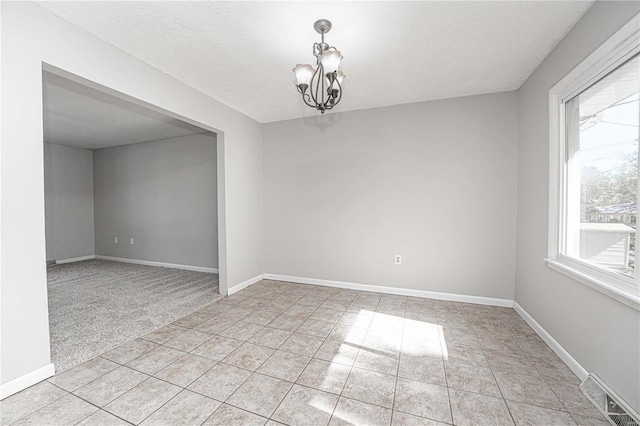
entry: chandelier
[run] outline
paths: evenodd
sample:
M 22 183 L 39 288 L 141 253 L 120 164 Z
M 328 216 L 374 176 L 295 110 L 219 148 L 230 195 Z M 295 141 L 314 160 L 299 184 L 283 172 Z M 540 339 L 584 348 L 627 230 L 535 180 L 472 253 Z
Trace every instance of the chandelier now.
M 345 75 L 339 68 L 343 56 L 336 48 L 325 43 L 324 38 L 325 34 L 329 32 L 332 27 L 331 21 L 324 19 L 320 19 L 314 23 L 314 28 L 321 36 L 321 42 L 313 44 L 313 54 L 316 58 L 316 68 L 308 64 L 297 64 L 293 69 L 297 82 L 296 86 L 305 104 L 323 113 L 338 104 L 342 98 L 342 85 Z

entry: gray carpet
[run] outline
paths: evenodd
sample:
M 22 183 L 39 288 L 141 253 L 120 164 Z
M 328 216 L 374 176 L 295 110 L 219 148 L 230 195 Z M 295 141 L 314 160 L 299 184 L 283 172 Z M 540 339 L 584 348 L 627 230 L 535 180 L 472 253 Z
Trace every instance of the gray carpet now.
M 50 329 L 52 360 L 58 373 L 81 363 L 134 338 L 141 336 L 191 313 L 221 298 L 218 292 L 218 274 L 207 273 L 99 260 L 89 260 L 80 262 L 51 266 L 47 267 Z

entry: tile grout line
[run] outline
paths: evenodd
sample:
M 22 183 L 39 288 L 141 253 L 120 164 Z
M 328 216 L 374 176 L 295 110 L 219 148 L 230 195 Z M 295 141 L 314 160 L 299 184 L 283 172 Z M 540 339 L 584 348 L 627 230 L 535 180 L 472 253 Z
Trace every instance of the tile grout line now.
M 334 325 L 331 330 L 323 340 L 323 342 L 314 353 L 310 358 L 309 362 L 307 364 L 296 380 L 296 382 L 303 373 L 314 358 L 313 357 L 324 344 L 328 338 L 330 334 L 336 327 L 339 320 Z M 279 403 L 269 418 L 269 420 L 277 421 L 272 418 L 274 414 L 275 414 L 282 403 L 286 398 L 289 394 L 291 390 L 298 383 L 294 383 L 283 398 Z M 336 405 L 334 406 L 331 414 L 328 421 L 330 421 L 336 408 L 340 398 L 338 395 L 338 400 L 336 401 Z M 317 312 L 324 303 L 326 301 L 330 298 L 328 297 L 323 300 L 323 303 L 314 310 L 314 313 Z M 341 314 L 340 319 L 344 316 L 345 311 Z M 310 388 L 315 390 L 320 391 L 320 390 L 314 388 Z M 309 318 L 311 318 L 312 314 Z
M 257 371 L 273 354 L 277 349 L 259 366 L 256 370 L 256 371 L 252 371 L 250 376 L 248 376 L 246 380 L 244 380 L 242 384 L 241 384 L 227 397 L 223 403 L 223 404 L 227 404 L 228 400 L 247 382 L 254 374 L 262 374 L 257 372 Z M 277 410 L 282 402 L 286 397 L 289 393 L 295 383 L 293 383 L 283 398 L 278 404 L 276 408 L 267 418 L 267 421 L 270 420 L 273 415 Z M 252 413 L 264 418 L 265 417 L 260 414 L 252 412 L 243 408 L 241 408 L 231 404 L 228 404 L 229 405 L 233 406 L 236 408 Z M 289 307 L 283 311 L 278 314 L 271 322 L 278 318 L 279 316 L 284 315 L 284 311 L 285 311 L 295 304 L 295 302 L 293 302 Z M 301 325 L 300 325 L 293 331 L 291 331 L 292 335 Z M 224 359 L 220 362 L 226 365 L 230 365 L 223 362 L 224 360 Z M 298 301 L 305 297 L 306 296 L 304 296 L 297 299 Z M 317 308 L 313 311 L 316 312 L 318 308 Z M 265 376 L 269 377 L 273 377 L 271 376 L 265 375 Z M 274 378 L 275 379 L 281 380 L 282 379 Z M 243 368 L 241 367 L 236 367 L 239 368 Z M 276 327 L 271 327 L 274 328 Z M 288 331 L 290 330 L 285 330 Z M 246 370 L 249 371 L 251 370 Z
M 225 404 L 233 407 L 259 416 L 264 418 L 264 416 L 236 406 L 227 402 L 235 393 L 239 389 L 255 374 L 260 374 L 256 372 L 258 371 L 253 371 L 229 364 L 223 362 L 226 357 L 232 354 L 236 350 L 243 344 L 248 342 L 245 341 L 221 360 L 219 361 L 206 372 L 201 375 L 188 386 L 190 386 L 198 380 L 217 365 L 222 364 L 241 369 L 252 373 L 223 401 L 215 400 L 221 402 L 221 405 L 212 413 L 207 418 L 203 423 L 207 421 Z M 201 395 L 211 399 L 215 399 L 209 396 L 205 395 L 193 390 L 184 388 L 190 391 Z M 224 336 L 220 336 L 221 337 L 239 341 L 239 340 L 231 338 Z M 253 313 L 260 308 L 254 308 L 251 313 Z M 242 318 L 237 320 L 234 324 L 236 324 L 242 320 Z M 225 331 L 228 327 L 221 331 L 221 332 Z M 261 330 L 265 327 L 264 325 Z M 219 336 L 217 333 L 216 336 Z M 247 316 L 251 314 L 249 313 Z M 199 347 L 203 345 L 197 346 Z M 261 365 L 265 363 L 263 362 Z
M 55 403 L 60 401 L 63 398 L 69 395 L 71 395 L 76 396 L 71 393 L 72 392 L 67 391 L 59 386 L 49 382 L 52 385 L 59 389 L 60 389 L 67 393 L 59 398 L 57 398 L 44 405 L 39 408 L 24 415 L 16 419 L 7 426 L 9 426 L 14 424 L 27 417 L 32 415 L 41 410 Z M 48 380 L 44 380 L 47 381 L 48 383 Z
M 132 423 L 110 412 L 88 400 L 80 396 L 70 393 L 70 394 L 83 401 L 89 404 L 98 408 L 98 410 L 92 413 L 81 420 L 75 423 L 76 424 L 77 424 L 85 420 L 92 415 L 99 411 L 103 411 L 115 417 L 124 421 L 129 424 L 133 424 Z M 117 399 L 116 397 L 114 400 Z M 111 400 L 109 403 L 112 402 Z
M 104 408 L 108 405 L 130 392 L 138 386 L 148 381 L 152 376 L 151 376 L 136 385 L 122 394 L 105 404 L 105 406 L 101 408 L 103 410 L 110 414 L 115 416 L 119 418 L 121 418 L 121 417 L 114 413 Z M 125 419 L 122 420 L 124 420 L 131 424 L 135 424 Z M 145 416 L 145 419 L 144 419 L 137 424 L 142 423 L 146 418 Z M 158 410 L 154 410 L 153 412 L 157 411 Z M 150 415 L 153 414 L 152 412 Z
M 362 344 L 360 344 L 357 351 L 356 356 L 353 362 L 349 368 L 349 372 L 343 384 L 335 406 L 331 414 L 329 421 L 330 422 L 334 415 L 336 410 L 339 403 L 342 398 L 349 398 L 344 396 L 343 395 L 344 389 L 350 377 L 356 362 L 362 346 Z M 375 310 L 374 314 L 368 324 L 367 329 L 365 333 L 365 339 L 370 327 L 373 320 L 373 316 L 375 316 Z M 376 306 L 376 312 L 379 305 L 379 300 Z M 350 305 L 354 302 L 352 301 Z M 328 339 L 325 339 L 325 343 L 326 341 Z
M 277 420 L 273 420 L 273 415 L 275 414 L 282 403 L 286 398 L 289 394 L 293 388 L 295 386 L 296 382 L 294 382 L 286 393 L 284 397 L 282 398 L 268 418 L 268 420 L 272 420 L 275 421 Z M 296 379 L 296 381 L 298 380 L 300 376 L 304 373 L 309 364 L 313 359 L 313 355 L 309 357 L 309 360 L 300 374 Z M 310 316 L 305 319 L 305 323 L 319 308 L 320 307 L 316 307 Z M 302 326 L 302 323 L 301 325 L 297 327 L 294 331 L 291 331 L 292 335 L 294 334 L 296 330 Z M 292 306 L 295 305 L 295 301 L 292 305 Z M 297 300 L 301 300 L 303 298 L 301 298 Z M 299 354 L 293 354 L 296 355 L 301 355 Z M 276 351 L 278 350 L 277 348 Z
M 390 422 L 392 424 L 395 411 L 395 402 L 397 394 L 397 390 L 399 378 L 399 373 L 400 365 L 402 357 L 402 347 L 404 339 L 405 328 L 406 322 L 406 303 L 405 305 L 405 309 L 403 317 L 403 329 L 400 340 L 400 350 L 398 354 L 398 361 L 396 369 L 395 380 L 394 393 L 393 400 L 391 406 L 391 418 Z
M 123 367 L 130 368 L 135 371 L 137 371 L 148 376 L 147 378 L 130 389 L 121 395 L 108 402 L 105 406 L 109 404 L 132 390 L 136 387 L 148 380 L 152 377 L 156 379 L 177 387 L 182 388 L 179 392 L 167 401 L 156 409 L 151 412 L 148 416 L 143 419 L 140 423 L 148 418 L 154 414 L 185 390 L 193 391 L 185 387 L 180 386 L 163 379 L 156 377 L 155 374 L 163 370 L 186 356 L 192 352 L 186 352 L 183 350 L 175 348 L 161 344 L 155 343 L 158 345 L 157 347 L 145 352 L 139 356 L 127 362 L 127 363 L 139 358 L 150 352 L 158 347 L 162 346 L 168 348 L 177 350 L 184 353 L 181 357 L 168 364 L 153 374 L 149 374 L 136 369 L 131 367 L 124 364 L 120 364 L 114 361 L 111 361 Z M 212 367 L 208 369 L 197 378 L 188 385 L 189 386 L 221 362 L 222 361 L 217 361 Z M 203 345 L 207 342 L 211 340 L 218 335 L 214 334 L 211 338 L 199 345 L 192 349 L 192 351 Z M 185 333 L 191 330 L 197 330 L 194 328 L 182 327 L 187 329 Z M 104 410 L 104 408 L 100 408 L 109 413 L 109 414 L 116 415 L 108 410 Z M 212 399 L 209 396 L 198 393 L 203 396 Z M 213 319 L 220 314 L 216 314 L 210 319 Z M 195 327 L 200 324 L 194 324 Z M 94 381 L 87 383 L 87 385 L 93 382 Z M 227 329 L 228 327 L 221 331 L 221 332 Z M 203 357 L 203 358 L 210 359 L 210 358 Z M 219 337 L 224 337 L 223 335 Z M 194 311 L 193 313 L 198 312 Z M 183 335 L 184 333 L 179 334 Z M 174 340 L 170 339 L 169 341 Z M 217 411 L 217 409 L 213 412 Z M 240 320 L 236 321 L 239 322 Z M 224 404 L 224 402 L 221 403 Z M 211 333 L 206 333 L 209 334 Z M 232 339 L 235 340 L 237 339 Z M 154 343 L 156 342 L 151 342 Z M 211 360 L 214 361 L 216 360 Z M 198 392 L 193 392 L 196 393 Z
M 513 373 L 507 370 L 495 369 L 488 363 L 492 376 L 498 387 L 502 399 L 507 407 L 507 409 L 512 420 L 516 424 L 515 419 L 507 401 L 509 401 L 524 405 L 565 413 L 572 415 L 568 411 L 556 409 L 536 404 L 528 401 L 524 402 L 506 398 L 499 384 L 495 375 L 495 371 L 513 374 L 518 374 L 542 380 L 544 384 L 548 387 L 562 406 L 566 408 L 557 396 L 549 384 L 544 380 L 544 376 L 534 364 L 533 367 L 539 376 L 532 376 L 520 372 L 516 373 Z M 510 339 L 513 340 L 520 349 L 527 362 L 531 362 L 527 354 L 520 346 L 517 340 L 517 335 L 512 331 L 510 331 L 511 337 Z M 483 353 L 490 352 L 500 353 L 499 351 L 484 349 L 483 347 L 482 351 Z M 501 352 L 511 352 L 513 351 L 508 350 L 507 350 Z M 488 395 L 481 394 L 481 395 L 488 396 Z
M 159 380 L 181 388 L 179 392 L 151 413 L 140 422 L 141 423 L 145 421 L 154 414 L 168 404 L 184 391 L 188 391 L 200 395 L 204 397 L 215 401 L 220 402 L 209 396 L 201 394 L 192 390 L 187 388 L 190 386 L 211 370 L 221 362 L 217 361 L 205 357 L 201 357 L 215 362 L 215 364 L 204 372 L 194 380 L 189 383 L 186 387 L 181 386 L 158 377 L 150 375 L 158 380 Z M 190 352 L 189 352 L 176 360 L 162 369 L 157 372 L 164 371 L 164 369 L 177 362 L 188 354 L 194 355 Z M 220 408 L 219 406 L 212 414 L 205 419 L 205 421 Z M 200 345 L 193 349 L 194 350 L 206 343 L 205 341 L 202 345 Z M 222 401 L 220 406 L 224 404 Z M 210 338 L 207 342 L 211 340 Z
M 271 414 L 268 419 L 269 420 L 277 421 L 278 420 L 273 420 L 272 417 L 278 409 L 282 403 L 286 398 L 293 387 L 293 386 L 297 384 L 298 383 L 296 383 L 300 376 L 301 375 L 302 375 L 310 363 L 314 358 L 313 357 L 317 352 L 322 345 L 322 343 L 315 352 L 308 358 L 310 358 L 309 361 L 305 367 L 300 375 L 296 378 L 296 382 L 293 382 L 291 387 L 289 389 L 285 395 Z M 323 305 L 321 304 L 315 308 L 313 312 L 310 316 L 306 317 L 305 322 L 313 316 L 313 313 L 317 312 L 317 310 Z M 286 330 L 289 331 L 293 334 L 292 335 L 303 325 L 301 323 L 294 331 Z M 301 355 L 299 354 L 294 353 L 290 352 L 284 351 L 282 352 L 293 353 L 291 354 L 297 355 Z M 304 296 L 299 299 L 298 300 L 298 301 L 308 296 L 309 295 L 305 296 Z M 326 297 L 323 301 L 323 302 L 329 299 L 329 297 Z M 327 338 L 329 337 L 325 337 L 323 341 L 323 345 Z M 314 388 L 308 387 L 308 388 L 316 390 L 319 390 Z M 291 306 L 295 305 L 296 302 L 293 302 Z M 316 337 L 320 337 L 321 336 L 317 336 L 309 335 L 310 336 Z M 336 325 L 335 324 L 332 328 L 332 330 L 334 329 Z M 306 336 L 308 334 L 300 333 L 301 334 Z M 256 370 L 256 374 L 262 374 L 257 372 Z M 341 319 L 344 314 L 344 312 L 341 316 Z M 283 313 L 279 314 L 281 315 L 285 314 Z M 268 375 L 266 376 L 271 377 L 273 376 L 268 376 Z M 239 408 L 241 407 L 237 407 L 235 408 Z M 330 330 L 329 335 L 331 332 Z M 283 379 L 278 379 L 280 380 L 282 380 Z M 302 386 L 304 385 L 299 385 Z M 308 386 L 303 386 L 306 387 Z M 290 335 L 289 337 L 291 337 Z M 278 350 L 277 348 L 276 350 Z M 277 379 L 279 378 L 275 378 Z M 255 414 L 257 414 L 256 412 Z M 284 342 L 283 343 L 284 345 Z M 274 352 L 275 354 L 275 351 Z M 237 389 L 236 390 L 237 392 Z M 235 391 L 234 392 L 235 394 Z M 335 407 L 334 408 L 335 410 Z
M 510 408 L 506 401 L 507 401 L 499 384 L 496 377 L 493 369 L 489 363 L 487 362 L 489 370 L 490 371 L 498 389 L 500 393 L 502 401 L 506 407 L 512 421 L 515 426 L 516 423 Z
M 444 362 L 444 354 L 442 346 L 442 343 L 440 343 L 441 359 L 442 359 L 444 375 L 445 382 L 445 386 L 447 390 L 447 394 L 449 405 L 449 411 L 451 418 L 451 424 L 455 424 L 453 413 L 450 388 L 448 383 L 446 362 Z M 438 317 L 438 311 L 437 304 L 434 308 L 436 317 L 436 323 L 438 323 L 439 330 L 438 331 L 439 336 L 444 340 L 444 327 L 439 324 Z M 465 312 L 465 317 L 467 316 Z

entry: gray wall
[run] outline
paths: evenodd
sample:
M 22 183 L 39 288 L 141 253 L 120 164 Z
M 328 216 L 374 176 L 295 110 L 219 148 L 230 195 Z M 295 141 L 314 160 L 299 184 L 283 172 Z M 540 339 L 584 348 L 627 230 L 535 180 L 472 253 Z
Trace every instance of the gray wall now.
M 515 300 L 530 314 L 586 369 L 599 375 L 637 410 L 640 410 L 640 313 L 547 267 L 543 259 L 547 254 L 549 131 L 548 91 L 551 87 L 614 33 L 640 11 L 640 2 L 597 2 L 592 7 L 519 90 L 518 232 L 516 289 Z
M 265 256 L 265 273 L 421 290 L 510 299 L 513 295 L 515 270 L 517 151 L 516 92 L 508 92 L 327 115 L 263 125 Z M 402 255 L 402 265 L 394 265 L 394 254 Z
M 216 160 L 216 136 L 212 134 L 202 134 L 98 150 L 94 150 L 94 193 L 96 254 L 115 257 L 216 268 L 218 264 Z M 129 243 L 130 237 L 134 238 L 134 246 Z M 116 236 L 120 239 L 117 245 L 113 240 Z
M 93 158 L 91 150 L 77 148 L 54 144 L 44 143 L 44 150 L 45 216 L 46 240 L 46 248 L 47 260 L 61 260 L 94 255 L 94 219 L 93 196 Z

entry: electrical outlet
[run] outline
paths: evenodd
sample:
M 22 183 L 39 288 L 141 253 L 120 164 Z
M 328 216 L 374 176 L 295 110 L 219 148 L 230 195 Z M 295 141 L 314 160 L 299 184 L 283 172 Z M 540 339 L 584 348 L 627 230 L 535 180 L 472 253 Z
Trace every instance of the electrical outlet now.
M 118 236 L 114 237 L 114 243 L 117 244 L 118 244 L 118 237 L 116 237 Z
M 397 265 L 401 264 L 402 260 L 402 256 L 400 255 L 395 255 L 395 264 Z
M 134 245 L 134 239 L 132 236 L 130 239 L 130 244 L 133 245 Z

